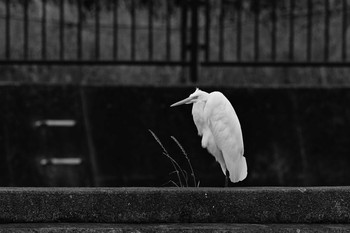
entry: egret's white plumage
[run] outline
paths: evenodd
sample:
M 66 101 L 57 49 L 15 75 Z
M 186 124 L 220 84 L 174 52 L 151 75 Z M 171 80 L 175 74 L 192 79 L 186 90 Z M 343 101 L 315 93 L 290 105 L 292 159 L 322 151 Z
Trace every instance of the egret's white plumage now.
M 215 158 L 219 163 L 224 174 L 226 174 L 227 169 L 229 172 L 231 181 L 236 182 L 244 180 L 247 175 L 247 166 L 245 157 L 243 156 L 244 152 L 243 140 L 240 123 L 233 107 L 226 97 L 221 93 L 216 91 L 209 93 L 202 91 L 198 89 L 187 98 L 171 105 L 171 106 L 175 106 L 183 104 L 189 104 L 193 103 L 192 111 L 193 119 L 198 131 L 198 135 L 202 137 L 201 143 L 203 148 L 206 148 Z

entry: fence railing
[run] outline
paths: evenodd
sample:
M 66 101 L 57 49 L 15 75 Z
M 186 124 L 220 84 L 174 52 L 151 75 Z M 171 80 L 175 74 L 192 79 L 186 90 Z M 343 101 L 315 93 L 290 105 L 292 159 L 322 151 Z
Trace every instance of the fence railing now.
M 269 1 L 255 0 L 150 0 L 146 1 L 136 0 L 94 0 L 90 1 L 76 0 L 25 0 L 19 1 L 1 0 L 0 6 L 0 64 L 47 65 L 117 65 L 186 66 L 190 68 L 193 83 L 197 80 L 199 66 L 350 66 L 347 41 L 349 37 L 348 29 L 349 1 L 311 0 L 273 0 Z

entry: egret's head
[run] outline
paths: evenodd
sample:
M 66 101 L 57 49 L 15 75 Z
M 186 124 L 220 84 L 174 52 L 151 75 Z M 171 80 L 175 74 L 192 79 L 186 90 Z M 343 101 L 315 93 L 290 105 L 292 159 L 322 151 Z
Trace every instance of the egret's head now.
M 188 98 L 184 99 L 173 104 L 170 106 L 172 107 L 184 104 L 190 104 L 195 103 L 199 101 L 205 101 L 207 98 L 208 93 L 200 90 L 201 89 L 196 88 L 195 92 L 191 94 Z

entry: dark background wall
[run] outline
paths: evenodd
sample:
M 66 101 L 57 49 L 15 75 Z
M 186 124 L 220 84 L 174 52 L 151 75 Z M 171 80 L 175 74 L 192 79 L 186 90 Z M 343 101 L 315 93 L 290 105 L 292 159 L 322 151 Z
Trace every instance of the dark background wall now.
M 161 186 L 169 180 L 176 180 L 176 176 L 168 173 L 173 171 L 169 160 L 162 154 L 162 150 L 147 129 L 154 131 L 169 152 L 185 169 L 187 164 L 180 150 L 170 138 L 171 134 L 178 139 L 190 157 L 197 177 L 201 182 L 201 186 L 223 186 L 224 176 L 214 158 L 201 148 L 200 141 L 192 119 L 190 105 L 170 108 L 170 104 L 186 97 L 194 91 L 194 87 L 157 88 L 153 87 L 98 87 L 21 85 L 21 86 L 0 86 L 0 119 L 2 123 L 0 137 L 0 185 L 6 186 Z M 350 185 L 350 175 L 348 169 L 350 162 L 350 88 L 217 88 L 230 100 L 236 111 L 241 122 L 248 165 L 248 178 L 236 185 L 241 186 L 253 186 L 276 185 L 293 186 L 316 185 Z M 73 119 L 78 123 L 73 127 L 35 127 L 33 122 L 43 119 Z M 41 158 L 78 157 L 83 159 L 82 165 L 40 165 Z M 202 88 L 206 91 L 214 91 L 209 88 Z

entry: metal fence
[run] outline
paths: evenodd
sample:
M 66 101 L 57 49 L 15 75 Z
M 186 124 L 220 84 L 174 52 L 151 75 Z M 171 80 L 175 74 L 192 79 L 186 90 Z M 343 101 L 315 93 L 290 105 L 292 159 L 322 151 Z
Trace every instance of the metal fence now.
M 0 5 L 0 55 L 0 64 L 41 65 L 122 65 L 155 66 L 182 66 L 190 68 L 190 77 L 193 82 L 197 81 L 199 66 L 268 66 L 272 67 L 291 66 L 311 67 L 324 66 L 349 66 L 348 53 L 348 0 L 335 1 L 329 0 L 202 0 L 74 0 L 25 0 L 19 1 L 1 0 Z

